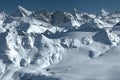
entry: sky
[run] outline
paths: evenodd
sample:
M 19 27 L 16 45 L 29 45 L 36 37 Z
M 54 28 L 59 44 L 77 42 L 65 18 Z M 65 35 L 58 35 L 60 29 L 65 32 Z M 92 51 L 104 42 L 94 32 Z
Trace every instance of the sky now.
M 114 11 L 118 10 L 119 12 L 120 8 L 120 0 L 0 0 L 0 12 L 4 11 L 5 12 L 9 14 L 10 14 L 14 11 L 16 10 L 17 6 L 21 5 L 22 6 L 27 9 L 32 11 L 35 10 L 46 9 L 50 11 L 61 10 L 68 12 L 72 11 L 75 7 L 76 8 L 80 11 L 82 12 L 93 13 L 100 12 L 102 8 L 109 11 Z

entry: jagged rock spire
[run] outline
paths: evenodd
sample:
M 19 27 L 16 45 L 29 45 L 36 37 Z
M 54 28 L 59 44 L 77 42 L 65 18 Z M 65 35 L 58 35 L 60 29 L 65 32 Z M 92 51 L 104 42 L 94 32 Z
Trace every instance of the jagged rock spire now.
M 106 16 L 110 13 L 108 12 L 104 9 L 102 9 L 101 12 L 102 16 Z
M 12 14 L 12 16 L 17 17 L 23 17 L 28 16 L 32 13 L 21 6 L 18 6 L 17 10 Z

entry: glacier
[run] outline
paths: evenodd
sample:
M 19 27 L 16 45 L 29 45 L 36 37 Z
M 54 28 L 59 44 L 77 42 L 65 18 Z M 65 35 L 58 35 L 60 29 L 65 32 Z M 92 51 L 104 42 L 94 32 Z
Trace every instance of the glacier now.
M 30 11 L 26 9 L 21 6 L 17 6 L 19 7 L 10 15 L 8 15 L 4 12 L 1 12 L 0 15 L 0 67 L 0 80 L 119 80 L 120 78 L 119 76 L 120 72 L 120 53 L 119 55 L 120 49 L 120 13 L 119 11 L 113 12 L 108 12 L 103 9 L 102 9 L 100 14 L 91 14 L 82 12 L 76 9 L 74 9 L 72 13 L 68 12 L 60 11 L 58 10 L 54 12 L 50 12 L 46 10 L 32 11 Z

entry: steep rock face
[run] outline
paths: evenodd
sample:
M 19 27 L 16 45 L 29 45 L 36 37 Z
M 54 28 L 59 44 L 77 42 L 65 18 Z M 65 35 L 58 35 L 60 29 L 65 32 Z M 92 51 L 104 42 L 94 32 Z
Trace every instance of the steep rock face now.
M 100 28 L 97 26 L 95 25 L 97 24 L 92 23 L 94 24 L 90 23 L 88 23 L 81 25 L 78 29 L 81 31 L 90 32 L 94 32 L 99 31 Z
M 52 21 L 51 19 L 51 23 L 54 25 L 63 27 L 61 26 L 68 26 L 66 27 L 71 26 L 71 19 L 72 15 L 68 13 L 61 11 L 57 11 L 55 12 L 51 15 Z
M 112 43 L 109 38 L 108 35 L 108 34 L 105 29 L 100 30 L 95 36 L 94 34 L 93 38 L 94 40 L 105 44 L 111 45 Z
M 80 10 L 74 9 L 72 14 L 76 21 L 78 21 L 79 25 L 78 27 L 79 27 L 83 24 L 89 23 L 89 22 L 95 18 L 96 18 L 96 15 L 92 14 L 85 13 L 83 12 L 78 11 Z
M 46 10 L 42 10 L 40 11 L 36 11 L 31 14 L 31 16 L 32 16 L 37 19 L 40 20 L 42 20 L 49 23 L 51 20 L 51 13 Z
M 120 29 L 120 22 L 117 23 L 117 25 L 116 23 L 112 29 L 116 31 L 119 31 Z
M 118 35 L 108 28 L 109 29 L 102 29 L 97 33 L 93 36 L 93 39 L 96 41 L 109 45 L 115 45 L 115 46 L 119 43 L 120 39 Z

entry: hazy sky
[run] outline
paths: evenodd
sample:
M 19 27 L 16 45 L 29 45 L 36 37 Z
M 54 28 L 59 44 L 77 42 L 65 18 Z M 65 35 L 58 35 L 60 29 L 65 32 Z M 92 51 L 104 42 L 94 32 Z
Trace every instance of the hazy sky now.
M 68 11 L 72 11 L 74 7 L 75 8 L 76 8 L 80 10 L 80 11 L 93 13 L 97 12 L 101 12 L 99 11 L 103 8 L 109 11 L 113 11 L 118 10 L 120 11 L 120 0 L 0 0 L 0 12 L 3 11 L 7 12 L 5 13 L 10 13 L 14 11 L 17 7 L 19 5 L 23 6 L 24 7 L 29 10 L 35 10 L 46 9 L 50 11 L 61 10 Z

